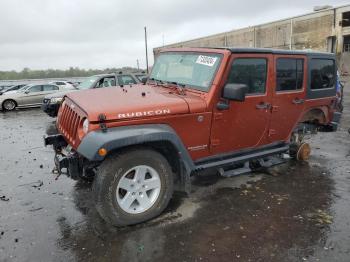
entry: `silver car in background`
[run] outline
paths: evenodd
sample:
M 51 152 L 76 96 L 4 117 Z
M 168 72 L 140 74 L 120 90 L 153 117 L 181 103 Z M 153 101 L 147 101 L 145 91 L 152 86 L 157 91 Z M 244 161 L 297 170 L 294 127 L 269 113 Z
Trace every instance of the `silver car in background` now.
M 34 107 L 40 107 L 42 103 L 43 99 L 46 95 L 61 91 L 70 90 L 53 84 L 29 84 L 16 91 L 11 91 L 4 93 L 0 96 L 0 110 L 10 111 L 17 108 Z M 71 88 L 74 89 L 74 87 Z

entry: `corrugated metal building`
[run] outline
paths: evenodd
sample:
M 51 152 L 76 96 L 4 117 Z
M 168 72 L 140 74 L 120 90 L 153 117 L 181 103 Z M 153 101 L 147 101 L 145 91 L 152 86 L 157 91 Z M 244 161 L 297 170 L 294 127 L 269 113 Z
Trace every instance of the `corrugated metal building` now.
M 259 25 L 226 32 L 218 34 L 163 46 L 166 47 L 249 47 L 268 48 L 289 49 L 312 49 L 312 50 L 333 52 L 338 55 L 339 66 L 346 70 L 350 67 L 350 5 L 346 5 L 334 8 L 330 7 L 307 14 Z M 162 47 L 153 49 L 156 56 Z

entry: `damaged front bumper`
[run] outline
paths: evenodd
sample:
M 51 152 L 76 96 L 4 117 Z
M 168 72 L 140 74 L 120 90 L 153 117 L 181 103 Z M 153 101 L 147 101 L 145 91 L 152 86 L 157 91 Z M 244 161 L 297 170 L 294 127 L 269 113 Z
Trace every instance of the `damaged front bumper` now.
M 54 135 L 44 136 L 44 146 L 52 145 L 55 151 L 55 155 L 54 159 L 55 167 L 54 171 L 58 172 L 58 175 L 65 174 L 73 179 L 78 179 L 79 177 L 84 178 L 93 176 L 92 171 L 94 167 L 94 163 L 87 161 L 84 157 L 80 155 L 65 141 L 64 137 L 60 134 L 56 134 Z

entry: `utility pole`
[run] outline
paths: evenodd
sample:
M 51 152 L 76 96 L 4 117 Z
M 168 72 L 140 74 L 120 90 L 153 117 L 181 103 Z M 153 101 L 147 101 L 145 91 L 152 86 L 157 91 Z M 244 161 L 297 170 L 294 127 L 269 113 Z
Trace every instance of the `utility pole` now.
M 148 55 L 147 40 L 147 29 L 148 28 L 144 27 L 145 37 L 145 46 L 146 56 L 146 60 L 147 74 L 149 74 L 148 59 Z
M 139 60 L 137 58 L 136 63 L 137 61 L 137 65 L 138 71 L 140 69 L 139 66 Z

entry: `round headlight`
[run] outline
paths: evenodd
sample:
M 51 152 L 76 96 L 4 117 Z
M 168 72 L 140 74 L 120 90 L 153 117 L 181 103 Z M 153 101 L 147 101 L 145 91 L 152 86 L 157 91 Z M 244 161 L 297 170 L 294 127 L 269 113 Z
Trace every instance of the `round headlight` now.
M 87 119 L 86 118 L 83 122 L 82 129 L 85 134 L 89 133 L 88 132 L 89 126 L 89 120 Z

